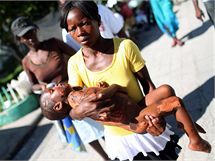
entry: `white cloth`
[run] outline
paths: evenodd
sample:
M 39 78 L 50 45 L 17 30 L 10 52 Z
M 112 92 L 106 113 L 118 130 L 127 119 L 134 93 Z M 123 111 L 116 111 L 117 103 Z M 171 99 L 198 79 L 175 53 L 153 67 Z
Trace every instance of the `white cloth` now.
M 129 159 L 130 161 L 140 152 L 142 152 L 144 156 L 147 156 L 147 152 L 153 152 L 157 155 L 159 155 L 159 151 L 163 150 L 165 147 L 168 141 L 170 141 L 170 135 L 174 134 L 167 126 L 165 130 L 161 135 L 157 136 L 153 136 L 147 133 L 148 134 L 136 134 L 136 133 L 129 135 L 123 136 L 119 136 L 109 135 L 105 130 L 105 134 L 106 152 L 111 160 L 118 158 L 120 160 L 124 160 Z
M 90 118 L 86 118 L 80 121 L 78 120 L 73 120 L 73 123 L 83 143 L 86 144 L 98 139 L 102 138 L 104 135 L 104 126 L 102 124 L 95 121 Z
M 100 28 L 100 33 L 102 37 L 107 38 L 111 38 L 115 37 L 118 32 L 123 28 L 124 22 L 118 19 L 117 18 L 111 10 L 104 6 L 99 4 L 98 6 L 97 4 L 98 8 L 99 14 L 101 17 L 101 24 L 99 30 Z
M 63 126 L 62 125 L 60 120 L 54 120 L 53 123 L 56 129 L 57 129 L 58 135 L 62 143 L 65 145 L 67 144 L 67 140 L 65 135 Z
M 62 29 L 62 38 L 65 43 L 66 43 L 75 50 L 78 51 L 80 48 L 81 47 L 79 43 L 72 38 L 69 34 L 70 33 L 67 33 L 66 29 Z
M 120 13 L 116 12 L 115 11 L 114 15 L 118 21 L 118 23 L 121 25 L 118 25 L 122 27 L 121 28 L 124 26 L 124 19 L 122 15 Z M 122 29 L 120 29 L 120 30 L 121 30 Z
M 204 2 L 213 1 L 215 0 L 202 0 Z

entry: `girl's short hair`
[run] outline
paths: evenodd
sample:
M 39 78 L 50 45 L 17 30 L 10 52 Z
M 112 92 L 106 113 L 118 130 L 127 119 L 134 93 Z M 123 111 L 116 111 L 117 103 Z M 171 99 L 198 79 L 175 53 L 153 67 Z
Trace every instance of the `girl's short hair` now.
M 61 10 L 61 20 L 60 24 L 61 28 L 65 28 L 68 32 L 67 18 L 69 11 L 75 8 L 80 9 L 81 11 L 87 18 L 98 21 L 100 25 L 101 20 L 100 16 L 98 12 L 98 8 L 97 4 L 93 1 L 88 1 L 80 0 L 78 1 L 67 1 L 63 6 Z

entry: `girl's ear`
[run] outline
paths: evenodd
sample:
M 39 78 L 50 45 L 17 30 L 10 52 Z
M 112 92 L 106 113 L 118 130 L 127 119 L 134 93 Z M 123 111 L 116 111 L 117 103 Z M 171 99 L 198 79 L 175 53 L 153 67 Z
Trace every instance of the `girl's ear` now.
M 59 102 L 58 102 L 54 105 L 53 110 L 56 111 L 56 112 L 61 110 L 63 106 L 61 101 Z

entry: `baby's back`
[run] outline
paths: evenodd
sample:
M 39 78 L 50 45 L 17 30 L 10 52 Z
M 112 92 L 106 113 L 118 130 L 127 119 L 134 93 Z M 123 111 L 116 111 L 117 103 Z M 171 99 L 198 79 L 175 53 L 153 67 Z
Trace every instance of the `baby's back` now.
M 105 107 L 110 106 L 110 104 L 114 104 L 115 105 L 113 109 L 111 110 L 111 114 L 104 118 L 104 117 L 96 119 L 99 121 L 115 122 L 128 123 L 137 116 L 141 110 L 139 106 L 133 101 L 129 97 L 127 94 L 120 92 L 116 92 L 111 98 L 111 102 L 108 102 L 110 103 L 104 106 Z M 70 93 L 68 98 L 70 106 L 71 106 L 74 108 L 78 106 L 84 99 L 85 98 L 92 94 L 98 94 L 103 92 L 104 88 L 94 87 L 89 87 L 89 88 L 74 90 L 71 92 Z M 95 115 L 99 116 L 101 114 L 99 110 L 97 110 L 99 112 Z

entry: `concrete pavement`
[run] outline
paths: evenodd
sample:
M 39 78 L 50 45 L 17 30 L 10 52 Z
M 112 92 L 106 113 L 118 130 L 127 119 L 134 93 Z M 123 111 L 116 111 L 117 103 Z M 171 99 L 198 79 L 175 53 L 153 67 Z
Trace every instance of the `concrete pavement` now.
M 213 135 L 214 135 L 215 131 L 214 121 L 215 117 L 214 80 L 215 73 L 214 62 L 214 56 L 215 52 L 214 47 L 215 41 L 215 32 L 214 27 L 210 25 L 207 17 L 203 24 L 195 18 L 194 10 L 192 5 L 192 1 L 187 1 L 178 6 L 175 7 L 180 24 L 178 35 L 179 38 L 183 37 L 185 44 L 183 47 L 170 48 L 171 40 L 166 36 L 160 36 L 158 39 L 142 49 L 142 54 L 146 61 L 152 79 L 157 86 L 166 83 L 171 85 L 175 90 L 177 95 L 183 99 L 186 107 L 192 117 L 192 119 L 204 127 L 207 133 L 201 136 L 210 142 L 213 148 L 215 148 L 215 143 Z M 178 144 L 182 146 L 182 150 L 179 155 L 178 161 L 204 161 L 215 160 L 215 149 L 209 154 L 199 152 L 195 152 L 188 149 L 188 138 L 180 130 L 173 128 L 175 132 L 180 134 L 181 136 Z M 202 9 L 205 9 L 201 2 L 200 4 Z M 172 123 L 173 127 L 177 126 Z
M 26 115 L 20 119 L 14 122 L 4 126 L 0 127 L 0 144 L 1 148 L 0 153 L 0 160 L 9 160 L 13 159 L 13 158 L 28 140 L 31 136 L 39 123 L 43 117 L 41 113 L 40 109 L 37 109 Z
M 155 26 L 149 32 L 138 32 L 137 37 L 142 54 L 145 60 L 152 79 L 157 86 L 164 84 L 170 84 L 175 90 L 177 95 L 183 99 L 188 110 L 194 121 L 203 126 L 207 133 L 202 135 L 201 136 L 210 142 L 214 149 L 215 145 L 215 141 L 213 138 L 215 131 L 215 116 L 214 81 L 215 74 L 214 59 L 215 52 L 214 48 L 215 40 L 214 42 L 215 32 L 214 27 L 209 23 L 207 15 L 203 24 L 195 18 L 194 9 L 192 5 L 192 1 L 186 1 L 174 7 L 180 23 L 180 27 L 178 33 L 178 37 L 183 39 L 186 44 L 182 47 L 171 48 L 171 39 L 165 35 L 163 35 Z M 78 153 L 73 151 L 67 146 L 61 143 L 54 126 L 51 126 L 52 122 L 44 118 L 38 125 L 38 129 L 39 129 L 26 146 L 26 147 L 18 152 L 15 158 L 20 160 L 24 159 L 29 160 L 72 160 L 74 161 L 83 160 L 89 161 L 93 160 L 98 161 L 103 159 L 89 146 L 86 146 L 88 152 L 82 153 Z M 204 161 L 215 160 L 215 150 L 213 149 L 211 153 L 207 154 L 200 152 L 196 152 L 189 150 L 187 146 L 188 142 L 187 136 L 177 128 L 173 117 L 168 117 L 168 121 L 172 126 L 173 131 L 180 135 L 179 145 L 183 148 L 179 155 L 178 161 Z M 5 144 L 11 140 L 7 135 L 1 135 L 5 131 L 12 131 L 17 127 L 25 129 L 26 123 L 30 123 L 30 120 L 39 116 L 40 110 L 39 109 L 18 121 L 4 127 L 0 129 L 0 139 L 1 150 Z M 22 155 L 25 154 L 25 150 L 31 148 L 31 152 L 27 158 L 23 158 Z M 35 146 L 35 140 L 40 139 L 40 143 Z M 205 11 L 204 6 L 200 3 L 201 8 Z M 101 143 L 104 147 L 104 141 L 100 140 Z M 18 136 L 20 130 L 16 131 Z

